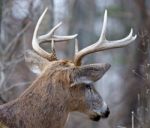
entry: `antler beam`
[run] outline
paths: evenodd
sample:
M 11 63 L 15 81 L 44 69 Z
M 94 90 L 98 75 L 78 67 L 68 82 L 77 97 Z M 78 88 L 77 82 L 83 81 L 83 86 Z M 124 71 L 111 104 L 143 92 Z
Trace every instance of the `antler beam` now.
M 132 36 L 133 32 L 133 30 L 132 28 L 128 36 L 122 39 L 113 41 L 109 41 L 107 40 L 105 35 L 106 31 L 107 21 L 107 10 L 105 10 L 103 25 L 101 34 L 99 40 L 95 43 L 85 48 L 78 52 L 76 52 L 74 59 L 75 66 L 76 64 L 77 66 L 81 65 L 81 61 L 84 56 L 88 54 L 100 51 L 107 50 L 107 49 L 120 48 L 125 46 L 129 44 L 135 40 L 137 36 L 135 35 L 136 36 Z M 77 46 L 77 44 L 75 45 Z M 79 48 L 75 48 L 77 49 Z

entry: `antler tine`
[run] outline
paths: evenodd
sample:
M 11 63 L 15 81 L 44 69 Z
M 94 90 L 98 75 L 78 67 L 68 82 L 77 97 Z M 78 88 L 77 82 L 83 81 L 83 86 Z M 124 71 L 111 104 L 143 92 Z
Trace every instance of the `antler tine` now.
M 105 35 L 106 31 L 107 21 L 107 10 L 105 10 L 104 17 L 103 26 L 102 27 L 102 31 L 98 42 L 100 43 L 101 41 L 106 39 Z
M 104 19 L 103 23 L 102 30 L 99 40 L 95 43 L 83 49 L 75 54 L 74 62 L 77 66 L 81 65 L 81 60 L 85 55 L 96 52 L 106 50 L 108 49 L 119 48 L 123 47 L 129 44 L 135 40 L 137 36 L 135 35 L 136 36 L 132 36 L 133 32 L 133 30 L 132 28 L 128 36 L 124 38 L 119 40 L 111 41 L 106 40 L 105 33 L 106 33 L 107 19 L 107 10 L 105 10 Z
M 39 45 L 40 43 L 38 39 L 37 40 L 37 35 L 39 27 L 48 9 L 49 8 L 46 8 L 40 17 L 38 21 L 33 34 L 32 45 L 33 49 L 40 55 L 45 58 L 46 58 L 51 61 L 52 60 L 57 58 L 55 57 L 54 57 L 52 53 L 49 53 L 43 50 Z
M 76 39 L 75 39 L 75 55 L 79 50 L 78 40 Z
M 55 46 L 54 41 L 53 39 L 51 42 L 51 47 L 53 54 L 53 56 L 56 56 Z
M 63 36 L 53 35 L 56 30 L 62 25 L 62 22 L 59 23 L 50 30 L 51 31 L 46 34 L 38 37 L 38 40 L 41 42 L 45 41 L 49 41 L 54 40 L 56 42 L 58 42 L 70 40 L 76 38 L 78 34 L 71 35 L 67 36 Z
M 77 34 L 68 36 L 61 36 L 53 35 L 57 28 L 58 29 L 61 25 L 62 24 L 61 22 L 59 23 L 50 30 L 47 34 L 37 37 L 38 30 L 43 19 L 48 9 L 49 8 L 46 8 L 40 17 L 35 28 L 32 41 L 32 46 L 35 51 L 43 57 L 46 58 L 51 61 L 52 60 L 56 60 L 57 58 L 56 59 L 56 54 L 53 52 L 55 51 L 53 47 L 52 49 L 52 53 L 49 53 L 44 50 L 40 47 L 40 43 L 46 42 L 50 42 L 49 41 L 53 44 L 51 45 L 54 46 L 54 43 L 57 41 L 64 41 L 73 39 L 77 37 Z
M 39 41 L 41 42 L 47 39 L 48 38 L 50 38 L 54 33 L 62 24 L 62 22 L 59 23 L 55 26 L 46 34 L 38 37 Z
M 77 34 L 73 34 L 75 35 L 64 36 L 52 35 L 51 38 L 45 39 L 46 40 L 41 40 L 40 39 L 41 43 L 50 42 L 53 40 L 56 42 L 60 42 L 67 41 L 73 39 L 74 39 L 79 35 Z
M 55 38 L 59 40 L 59 41 L 64 40 L 62 41 L 74 39 L 79 35 L 77 34 L 73 34 L 75 35 L 63 36 L 54 35 L 52 36 L 55 40 Z

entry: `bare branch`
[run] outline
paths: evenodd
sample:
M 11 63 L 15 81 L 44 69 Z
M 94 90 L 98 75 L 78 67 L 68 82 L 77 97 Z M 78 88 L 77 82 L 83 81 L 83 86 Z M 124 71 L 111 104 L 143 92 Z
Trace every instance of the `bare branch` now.
M 19 41 L 18 41 L 21 36 L 25 33 L 30 26 L 31 24 L 31 22 L 29 22 L 16 36 L 9 44 L 6 48 L 3 54 L 4 56 L 5 54 L 5 60 L 10 60 L 8 59 L 12 57 L 10 56 L 12 56 L 14 51 L 19 43 Z
M 8 88 L 7 87 L 4 91 L 3 89 L 3 92 L 0 93 L 3 94 L 7 93 L 7 92 L 12 90 L 12 89 L 21 87 L 22 86 L 27 86 L 31 84 L 32 82 L 33 81 L 29 81 L 27 82 L 23 82 L 12 85 Z

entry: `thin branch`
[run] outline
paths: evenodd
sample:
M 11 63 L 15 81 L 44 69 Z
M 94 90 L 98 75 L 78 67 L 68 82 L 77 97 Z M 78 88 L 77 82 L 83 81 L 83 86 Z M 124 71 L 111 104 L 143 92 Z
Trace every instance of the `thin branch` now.
M 8 93 L 6 92 L 13 90 L 11 89 L 17 88 L 21 86 L 26 86 L 31 84 L 32 82 L 33 81 L 29 81 L 27 82 L 23 82 L 12 85 L 8 88 L 4 90 L 4 91 L 0 93 L 1 94 Z
M 4 87 L 5 89 L 5 85 L 7 84 L 9 78 L 11 77 L 12 71 L 15 71 L 13 70 L 14 68 L 13 69 L 14 65 L 18 64 L 19 63 L 25 59 L 22 57 L 23 55 L 20 56 L 19 57 L 19 58 L 15 60 L 13 60 L 9 62 L 2 64 L 0 62 L 0 75 L 1 73 L 0 77 L 1 81 L 0 79 L 0 88 Z M 3 72 L 6 70 L 10 71 L 9 72 L 8 76 L 7 77 L 6 79 L 6 74 Z
M 6 87 L 6 85 L 9 79 L 12 77 L 13 74 L 14 74 L 14 71 L 15 71 L 15 66 L 14 65 L 13 66 L 11 65 L 11 68 L 10 69 L 7 68 L 8 71 L 9 71 L 9 74 L 7 74 L 7 75 L 5 74 L 7 77 L 6 76 L 4 82 L 3 82 L 3 87 Z M 10 70 L 11 69 L 11 70 Z
M 5 80 L 5 76 L 4 71 L 3 73 L 4 67 L 3 65 L 0 61 L 0 80 L 1 78 L 0 83 L 0 88 L 1 88 Z
M 5 78 L 4 72 L 2 71 L 0 71 L 1 76 L 0 74 L 1 77 L 0 78 L 1 78 L 0 83 L 0 88 L 1 88 L 4 82 Z
M 31 81 L 27 82 L 24 82 L 15 84 L 10 87 L 6 89 L 2 92 L 0 92 L 0 101 L 3 103 L 7 103 L 7 99 L 6 101 L 2 96 L 4 94 L 10 91 L 15 88 L 18 88 L 20 86 L 26 86 L 32 83 Z
M 3 54 L 4 56 L 5 54 L 5 60 L 9 60 L 9 59 L 12 55 L 15 49 L 19 43 L 19 41 L 18 41 L 21 36 L 25 33 L 31 24 L 31 22 L 29 22 L 16 36 L 9 44 L 6 48 Z
M 12 60 L 4 64 L 4 70 L 10 68 L 8 67 L 12 66 L 16 65 L 24 60 L 24 56 L 23 58 L 24 55 L 23 54 L 21 55 L 17 58 L 18 59 Z
M 8 102 L 0 96 L 0 100 L 3 104 Z

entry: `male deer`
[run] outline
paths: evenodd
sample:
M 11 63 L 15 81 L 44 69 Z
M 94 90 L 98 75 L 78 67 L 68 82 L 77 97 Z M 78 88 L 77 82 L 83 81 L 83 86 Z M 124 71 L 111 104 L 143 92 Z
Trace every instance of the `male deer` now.
M 62 24 L 60 23 L 53 28 L 48 34 L 37 37 L 38 29 L 47 10 L 47 8 L 40 17 L 37 23 L 33 36 L 32 45 L 35 52 L 31 51 L 27 51 L 25 57 L 28 64 L 30 64 L 32 71 L 39 75 L 29 88 L 17 99 L 6 104 L 0 106 L 0 122 L 7 126 L 11 128 L 63 128 L 67 118 L 69 112 L 78 111 L 84 113 L 88 115 L 91 120 L 97 121 L 101 118 L 106 118 L 109 114 L 109 108 L 103 100 L 98 92 L 94 89 L 93 83 L 100 79 L 104 74 L 110 67 L 110 64 L 102 63 L 97 64 L 81 65 L 81 61 L 84 56 L 88 54 L 108 49 L 119 48 L 128 45 L 136 39 L 136 36 L 132 36 L 132 28 L 130 34 L 126 38 L 119 40 L 114 41 L 110 41 L 106 40 L 105 35 L 107 19 L 107 11 L 105 11 L 104 18 L 103 26 L 101 35 L 98 41 L 92 45 L 85 48 L 78 52 L 78 45 L 76 40 L 75 56 L 73 61 L 67 60 L 57 60 L 55 53 L 54 47 L 54 43 L 68 40 L 76 38 L 77 35 L 65 36 L 60 36 L 54 35 L 54 31 Z M 51 42 L 52 46 L 52 53 L 49 53 L 43 50 L 40 46 L 40 44 L 45 42 Z

